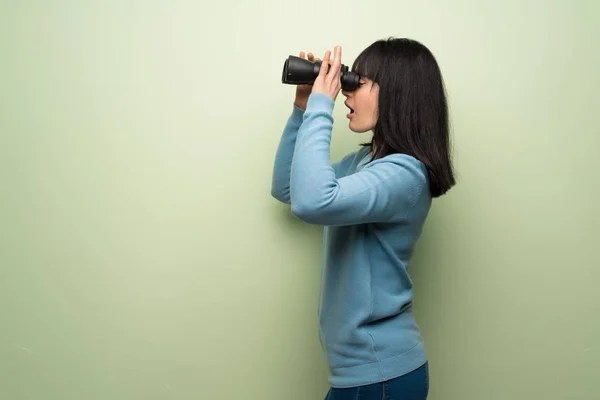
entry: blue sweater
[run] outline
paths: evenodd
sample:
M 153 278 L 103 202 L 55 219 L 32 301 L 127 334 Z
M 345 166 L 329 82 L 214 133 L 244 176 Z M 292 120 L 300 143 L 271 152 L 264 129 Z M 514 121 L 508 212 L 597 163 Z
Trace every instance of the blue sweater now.
M 332 165 L 330 161 L 330 141 L 332 132 L 334 100 L 322 94 L 311 94 L 305 112 L 294 106 L 283 131 L 275 159 L 271 194 L 280 201 L 291 205 L 291 213 L 304 222 L 324 226 L 324 248 L 321 292 L 319 302 L 319 336 L 329 364 L 329 382 L 334 387 L 349 387 L 379 382 L 405 374 L 424 364 L 427 359 L 423 340 L 412 310 L 412 282 L 407 272 L 415 245 L 420 235 L 431 204 L 426 167 L 409 155 L 395 154 L 368 163 L 369 149 L 365 147 L 348 155 Z

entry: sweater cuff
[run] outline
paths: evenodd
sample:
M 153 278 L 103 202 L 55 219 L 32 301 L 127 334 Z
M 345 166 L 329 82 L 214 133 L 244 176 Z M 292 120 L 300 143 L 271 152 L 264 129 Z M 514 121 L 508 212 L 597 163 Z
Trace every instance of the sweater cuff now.
M 305 111 L 294 104 L 288 120 L 299 126 L 300 125 L 302 124 Z
M 293 116 L 296 117 L 300 117 L 304 115 L 305 110 L 304 110 L 296 105 L 297 104 L 293 104 L 292 113 Z
M 307 105 L 306 112 L 317 112 L 319 111 L 329 113 L 331 114 L 333 110 L 335 104 L 334 100 L 330 97 L 322 93 L 311 93 L 308 100 Z

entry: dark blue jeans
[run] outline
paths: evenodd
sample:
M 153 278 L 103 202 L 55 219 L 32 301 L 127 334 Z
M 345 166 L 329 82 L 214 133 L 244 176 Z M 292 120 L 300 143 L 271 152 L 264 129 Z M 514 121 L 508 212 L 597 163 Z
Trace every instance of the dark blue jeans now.
M 405 375 L 383 382 L 350 388 L 331 388 L 327 394 L 325 400 L 426 400 L 429 392 L 429 377 L 428 362 L 419 368 Z

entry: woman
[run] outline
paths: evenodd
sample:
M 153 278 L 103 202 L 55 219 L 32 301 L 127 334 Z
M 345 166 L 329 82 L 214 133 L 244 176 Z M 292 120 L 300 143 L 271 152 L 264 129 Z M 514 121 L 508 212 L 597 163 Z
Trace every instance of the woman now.
M 280 201 L 291 205 L 291 212 L 302 221 L 324 226 L 324 259 L 321 294 L 319 304 L 320 339 L 328 360 L 330 388 L 326 400 L 363 399 L 423 400 L 427 398 L 429 387 L 428 364 L 424 343 L 414 316 L 412 283 L 407 272 L 416 243 L 421 233 L 433 199 L 446 193 L 455 183 L 451 161 L 447 106 L 442 76 L 434 56 L 425 46 L 413 40 L 393 38 L 374 42 L 361 53 L 351 68 L 360 75 L 360 86 L 354 91 L 342 91 L 348 110 L 349 128 L 356 133 L 373 132 L 372 141 L 330 165 L 330 141 L 333 122 L 332 111 L 340 89 L 341 48 L 336 45 L 333 61 L 329 50 L 325 53 L 319 75 L 312 86 L 298 86 L 291 115 L 284 129 L 275 159 L 271 194 Z M 315 61 L 310 53 L 307 59 Z

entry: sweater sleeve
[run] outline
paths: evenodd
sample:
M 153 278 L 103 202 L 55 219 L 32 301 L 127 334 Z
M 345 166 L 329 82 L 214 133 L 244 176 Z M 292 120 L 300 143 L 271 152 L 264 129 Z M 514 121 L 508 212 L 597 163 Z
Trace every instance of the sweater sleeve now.
M 375 161 L 366 166 L 360 171 L 338 179 L 330 162 L 330 146 L 333 121 L 332 113 L 335 102 L 324 94 L 311 94 L 303 117 L 304 121 L 298 132 L 291 170 L 291 197 L 292 211 L 296 217 L 308 223 L 323 225 L 344 225 L 374 222 L 396 222 L 404 218 L 428 183 L 425 172 L 418 161 L 411 156 L 400 154 L 394 154 Z
M 272 175 L 271 194 L 273 197 L 283 203 L 290 204 L 290 173 L 296 139 L 298 130 L 303 121 L 304 110 L 294 105 L 292 112 L 287 121 L 282 133 L 276 153 L 274 162 Z

